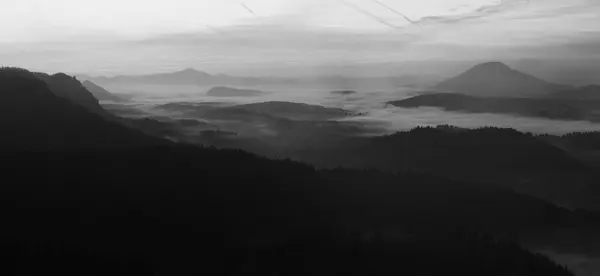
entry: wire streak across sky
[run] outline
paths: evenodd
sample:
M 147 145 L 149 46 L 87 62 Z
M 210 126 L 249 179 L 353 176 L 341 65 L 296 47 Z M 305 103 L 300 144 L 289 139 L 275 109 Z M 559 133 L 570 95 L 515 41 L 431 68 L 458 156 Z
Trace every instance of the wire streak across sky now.
M 417 21 L 411 20 L 409 17 L 402 13 L 394 9 L 380 1 L 376 0 L 371 0 L 377 4 L 386 8 L 392 12 L 403 17 L 404 19 L 412 24 L 417 24 L 418 26 L 422 27 L 421 24 Z
M 256 17 L 258 15 L 244 3 L 240 3 L 240 5 L 244 8 L 254 16 Z
M 578 62 L 600 59 L 600 16 L 600 2 L 596 0 L 502 0 L 208 0 L 0 0 L 0 60 L 5 64 L 18 64 L 41 71 L 132 72 L 153 71 L 167 65 L 179 64 L 183 67 L 200 66 L 213 66 L 214 70 L 237 69 L 238 64 L 261 64 L 251 68 L 280 63 L 287 67 L 291 62 L 348 64 L 444 58 L 460 59 L 545 58 L 559 58 Z
M 360 13 L 373 19 L 380 23 L 395 29 L 399 29 L 400 27 L 393 24 L 369 12 L 354 4 L 348 2 L 344 0 L 340 0 L 340 2 L 349 7 Z

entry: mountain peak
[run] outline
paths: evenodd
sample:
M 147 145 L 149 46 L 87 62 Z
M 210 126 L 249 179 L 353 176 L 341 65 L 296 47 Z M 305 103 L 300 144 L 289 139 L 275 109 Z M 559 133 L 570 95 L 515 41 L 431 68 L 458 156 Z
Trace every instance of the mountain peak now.
M 197 74 L 209 74 L 203 71 L 200 71 L 190 67 L 191 68 L 187 68 L 179 71 L 178 73 Z
M 551 92 L 557 89 L 557 85 L 551 84 L 532 76 L 513 69 L 501 62 L 494 61 L 479 64 L 474 66 L 465 72 L 455 77 L 440 83 L 435 87 L 448 91 L 476 96 L 502 96 L 519 97 L 540 96 Z
M 191 67 L 184 69 L 179 72 L 193 72 L 197 73 L 201 72 Z
M 191 78 L 206 77 L 210 77 L 211 75 L 205 72 L 196 70 L 196 69 L 190 67 L 173 73 L 171 74 L 174 75 L 180 76 L 186 78 Z
M 66 80 L 74 79 L 74 77 L 61 72 L 57 73 L 50 76 L 53 77 L 61 79 Z
M 507 65 L 501 62 L 495 61 L 491 62 L 487 62 L 476 65 L 470 70 L 472 70 L 501 71 L 512 71 L 514 70 Z

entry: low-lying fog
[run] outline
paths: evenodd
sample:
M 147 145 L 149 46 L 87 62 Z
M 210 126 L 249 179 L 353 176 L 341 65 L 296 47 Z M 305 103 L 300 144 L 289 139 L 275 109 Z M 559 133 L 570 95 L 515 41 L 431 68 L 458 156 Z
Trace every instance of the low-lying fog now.
M 128 111 L 122 110 L 122 115 L 132 117 L 159 116 L 173 116 L 177 113 L 158 110 L 153 108 L 158 105 L 167 103 L 190 102 L 198 103 L 203 102 L 209 105 L 231 105 L 271 101 L 284 101 L 313 104 L 344 109 L 361 113 L 361 115 L 339 120 L 340 122 L 359 123 L 371 129 L 377 129 L 379 133 L 388 133 L 420 126 L 438 125 L 445 124 L 469 128 L 485 126 L 510 127 L 525 132 L 559 134 L 581 131 L 600 131 L 600 124 L 583 121 L 564 121 L 508 115 L 492 114 L 469 114 L 457 112 L 450 112 L 435 108 L 398 108 L 386 105 L 387 101 L 404 99 L 420 92 L 416 88 L 386 86 L 351 89 L 344 87 L 336 87 L 280 86 L 253 86 L 248 88 L 261 90 L 267 93 L 263 96 L 251 97 L 214 97 L 206 96 L 206 91 L 213 87 L 206 87 L 191 85 L 130 85 L 117 84 L 104 86 L 113 93 L 124 94 L 132 97 L 132 101 L 122 107 L 128 107 Z M 348 90 L 357 92 L 350 95 L 331 94 L 331 91 Z M 110 108 L 116 108 L 112 103 Z
M 209 110 L 218 107 L 269 101 L 284 101 L 313 104 L 345 109 L 361 114 L 357 116 L 350 116 L 337 120 L 342 126 L 334 124 L 324 126 L 320 124 L 317 132 L 329 127 L 332 133 L 355 134 L 382 134 L 409 129 L 419 126 L 430 126 L 446 124 L 470 128 L 492 126 L 512 128 L 525 132 L 559 134 L 581 131 L 600 131 L 600 124 L 581 121 L 563 121 L 517 116 L 493 114 L 470 114 L 444 111 L 437 108 L 418 108 L 410 109 L 393 107 L 385 102 L 406 98 L 420 92 L 414 88 L 400 87 L 389 87 L 354 89 L 329 87 L 235 87 L 256 89 L 266 92 L 264 96 L 252 97 L 210 97 L 205 94 L 211 87 L 202 87 L 190 85 L 171 86 L 157 85 L 104 85 L 111 92 L 132 96 L 132 101 L 125 104 L 103 103 L 106 108 L 123 117 L 138 118 L 148 117 L 174 119 L 191 119 L 181 124 L 186 132 L 192 133 L 207 130 L 220 130 L 229 131 L 248 137 L 271 137 L 276 139 L 266 141 L 291 141 L 296 144 L 300 139 L 312 143 L 307 137 L 289 138 L 300 134 L 317 135 L 310 126 L 297 126 L 281 125 L 277 122 L 268 119 L 251 117 L 246 120 L 235 121 L 237 114 L 232 114 L 233 121 L 202 118 L 203 110 Z M 600 259 L 596 257 L 568 254 L 548 250 L 543 252 L 558 262 L 569 267 L 579 276 L 595 276 L 600 270 Z M 184 103 L 168 108 L 156 108 L 167 103 Z M 357 93 L 331 93 L 331 91 L 353 91 Z M 282 130 L 288 131 L 290 135 L 277 132 Z

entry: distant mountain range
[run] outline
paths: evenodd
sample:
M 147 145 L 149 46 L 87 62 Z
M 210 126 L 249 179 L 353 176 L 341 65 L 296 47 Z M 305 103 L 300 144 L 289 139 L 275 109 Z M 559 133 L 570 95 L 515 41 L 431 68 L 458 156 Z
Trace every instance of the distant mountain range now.
M 267 78 L 245 77 L 228 76 L 223 74 L 213 75 L 190 68 L 183 70 L 174 72 L 143 75 L 122 75 L 111 77 L 93 77 L 85 75 L 78 75 L 78 78 L 91 81 L 100 85 L 107 84 L 140 84 L 138 83 L 149 84 L 176 85 L 254 85 L 266 83 L 289 83 L 294 81 L 292 79 L 278 78 Z
M 364 77 L 350 76 L 328 75 L 305 77 L 247 77 L 233 76 L 222 74 L 212 75 L 202 71 L 189 68 L 184 70 L 174 72 L 145 75 L 122 75 L 111 77 L 94 77 L 86 75 L 77 75 L 78 79 L 88 80 L 100 85 L 117 84 L 150 84 L 173 85 L 223 86 L 227 85 L 246 86 L 267 85 L 317 85 L 329 87 L 336 89 L 352 89 L 358 87 L 363 87 L 380 86 L 384 84 L 390 87 L 410 86 L 415 87 L 424 87 L 435 83 L 438 79 L 431 76 L 411 75 L 403 75 L 391 77 Z
M 393 106 L 406 108 L 429 107 L 436 107 L 451 111 L 459 111 L 471 113 L 486 113 L 507 114 L 561 120 L 582 120 L 596 122 L 600 122 L 600 86 L 593 85 L 578 87 L 550 83 L 527 74 L 514 70 L 501 62 L 490 62 L 477 65 L 457 76 L 440 83 L 427 92 L 405 99 L 387 102 Z

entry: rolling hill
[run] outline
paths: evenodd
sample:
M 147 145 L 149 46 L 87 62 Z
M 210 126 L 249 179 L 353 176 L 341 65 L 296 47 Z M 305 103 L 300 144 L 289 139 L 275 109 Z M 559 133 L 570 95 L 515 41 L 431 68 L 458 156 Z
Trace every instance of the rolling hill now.
M 600 220 L 596 214 L 584 210 L 571 211 L 540 199 L 473 181 L 457 180 L 420 173 L 385 173 L 373 170 L 318 170 L 309 165 L 287 160 L 271 160 L 237 150 L 225 150 L 164 142 L 106 119 L 76 102 L 80 95 L 56 96 L 63 84 L 76 84 L 65 79 L 44 81 L 26 69 L 4 68 L 0 70 L 0 126 L 3 130 L 0 151 L 5 162 L 0 190 L 0 210 L 6 234 L 0 237 L 1 273 L 8 275 L 34 275 L 50 271 L 70 275 L 197 275 L 201 274 L 246 275 L 253 272 L 284 275 L 347 274 L 373 275 L 406 274 L 417 269 L 427 275 L 450 273 L 466 275 L 572 276 L 568 270 L 541 255 L 532 253 L 523 247 L 563 248 L 568 251 L 594 252 L 598 246 L 597 236 Z M 491 157 L 508 170 L 545 170 L 553 166 L 568 171 L 586 170 L 577 163 L 564 158 L 554 147 L 536 143 L 531 137 L 511 131 L 484 130 L 472 132 L 419 130 L 404 138 L 395 136 L 375 138 L 376 149 L 363 158 L 369 162 L 395 155 L 394 160 L 401 160 L 411 144 L 421 151 L 434 150 L 435 164 L 422 159 L 417 164 L 426 165 L 450 164 L 454 160 L 441 158 L 446 152 L 478 165 Z M 540 163 L 530 167 L 524 157 L 532 152 Z M 506 148 L 520 150 L 520 144 L 531 152 L 507 153 Z M 196 125 L 201 122 L 179 121 L 185 125 Z M 361 147 L 351 157 L 366 153 Z
M 24 149 L 50 149 L 71 148 L 157 145 L 161 143 L 158 139 L 144 135 L 140 132 L 127 128 L 107 119 L 102 115 L 107 114 L 97 103 L 96 99 L 75 80 L 71 77 L 64 75 L 54 75 L 54 76 L 35 74 L 23 69 L 11 68 L 2 68 L 0 72 L 0 126 L 7 135 L 0 136 L 0 148 L 13 150 Z

